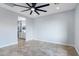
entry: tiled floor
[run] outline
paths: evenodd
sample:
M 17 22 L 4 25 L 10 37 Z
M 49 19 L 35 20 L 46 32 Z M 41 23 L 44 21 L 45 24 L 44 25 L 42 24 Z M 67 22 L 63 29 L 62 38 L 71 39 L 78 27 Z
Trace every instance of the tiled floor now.
M 19 46 L 20 47 L 22 48 L 18 48 L 18 46 L 18 45 L 9 46 L 4 48 L 1 48 L 0 51 L 0 56 L 78 56 L 78 55 L 74 48 L 69 46 L 59 45 L 45 42 L 32 40 L 30 41 L 29 41 L 24 44 L 21 44 L 26 46 Z M 21 43 L 21 42 L 20 41 L 20 43 Z

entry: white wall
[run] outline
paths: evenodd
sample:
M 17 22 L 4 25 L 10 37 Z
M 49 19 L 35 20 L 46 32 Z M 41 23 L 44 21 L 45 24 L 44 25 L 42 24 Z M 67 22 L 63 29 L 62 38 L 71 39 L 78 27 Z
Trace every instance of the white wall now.
M 33 29 L 34 25 L 33 27 L 33 19 L 26 19 L 26 41 L 31 40 L 34 38 Z
M 17 27 L 17 18 L 16 14 L 9 12 L 11 11 L 5 10 L 2 8 L 0 8 L 0 47 L 6 46 L 6 45 L 15 43 L 17 39 L 17 29 L 16 31 Z
M 79 3 L 78 5 L 75 12 L 75 47 L 79 55 Z
M 69 45 L 73 46 L 74 42 L 74 33 L 73 35 L 74 31 L 74 10 L 70 11 L 68 11 L 57 14 L 55 14 L 43 17 L 36 18 L 34 21 L 34 30 L 35 40 L 38 40 L 50 42 L 54 43 L 63 44 Z
M 24 16 L 23 16 L 14 12 L 10 11 L 0 7 L 0 48 L 3 47 L 14 44 L 18 43 L 17 42 L 17 24 L 18 16 L 26 17 Z M 27 17 L 26 16 L 27 21 L 26 19 L 27 31 L 26 29 L 27 35 L 26 34 L 27 39 L 29 39 L 30 40 L 32 35 L 31 34 L 32 30 L 31 27 L 32 29 L 31 24 L 31 20 L 33 19 L 31 19 Z

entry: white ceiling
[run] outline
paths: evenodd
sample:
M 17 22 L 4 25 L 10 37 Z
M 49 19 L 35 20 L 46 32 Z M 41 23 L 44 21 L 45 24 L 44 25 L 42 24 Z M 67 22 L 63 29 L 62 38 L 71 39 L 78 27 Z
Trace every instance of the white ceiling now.
M 25 10 L 25 8 L 14 6 L 16 7 L 13 7 L 9 5 L 9 6 L 5 4 L 1 3 L 0 2 L 0 6 L 15 12 L 19 13 L 28 17 L 34 18 L 42 16 L 44 16 L 52 14 L 66 11 L 74 9 L 76 7 L 76 3 L 61 3 L 57 5 L 54 5 L 54 3 L 51 3 L 49 6 L 41 8 L 39 9 L 47 10 L 47 12 L 45 12 L 37 11 L 41 14 L 39 15 L 37 15 L 37 14 L 33 12 L 31 16 L 30 14 L 30 10 L 25 12 L 20 12 L 23 10 Z M 39 3 L 35 6 L 43 5 L 45 3 Z M 25 5 L 25 3 L 18 3 L 18 5 Z M 56 7 L 59 7 L 61 9 L 56 9 Z M 27 6 L 27 5 L 26 4 L 26 6 Z

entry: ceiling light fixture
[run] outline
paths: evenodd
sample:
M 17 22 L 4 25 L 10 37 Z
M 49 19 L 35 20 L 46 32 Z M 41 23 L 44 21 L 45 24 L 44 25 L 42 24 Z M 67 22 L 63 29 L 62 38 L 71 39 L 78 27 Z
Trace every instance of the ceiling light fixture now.
M 59 10 L 61 8 L 57 6 L 56 9 Z
M 34 9 L 36 8 L 31 8 L 32 11 L 36 10 Z
M 55 6 L 58 11 L 60 9 L 59 4 L 60 3 L 54 3 Z

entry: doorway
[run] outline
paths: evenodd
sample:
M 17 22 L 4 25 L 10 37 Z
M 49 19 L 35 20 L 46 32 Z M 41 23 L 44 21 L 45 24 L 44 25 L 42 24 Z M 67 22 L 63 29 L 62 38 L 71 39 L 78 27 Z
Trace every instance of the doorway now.
M 20 48 L 24 48 L 25 47 L 26 35 L 26 18 L 22 17 L 18 17 L 18 47 Z

